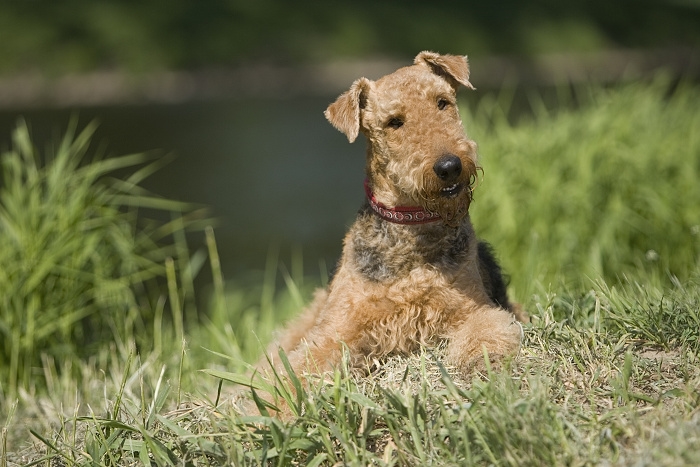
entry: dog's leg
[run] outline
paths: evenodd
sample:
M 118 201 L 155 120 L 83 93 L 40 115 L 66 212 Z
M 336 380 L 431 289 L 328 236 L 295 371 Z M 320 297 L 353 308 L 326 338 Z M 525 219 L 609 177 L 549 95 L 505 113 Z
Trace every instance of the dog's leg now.
M 306 339 L 318 325 L 319 316 L 327 303 L 328 291 L 324 289 L 317 289 L 314 294 L 314 298 L 311 304 L 303 311 L 301 315 L 290 322 L 281 334 L 271 343 L 256 365 L 257 370 L 270 382 L 274 382 L 278 376 L 285 377 L 287 373 L 280 359 L 279 354 L 280 349 L 284 351 L 297 377 L 305 384 L 305 374 L 308 369 L 304 364 L 308 353 Z M 275 402 L 275 396 L 261 392 L 257 396 L 271 404 L 275 403 L 279 411 L 276 415 L 284 419 L 291 418 L 292 414 L 291 408 L 287 405 L 285 401 L 280 399 Z M 259 412 L 251 399 L 241 405 L 242 411 L 247 414 L 255 414 Z M 294 394 L 295 390 L 290 382 L 287 389 Z M 272 374 L 277 372 L 277 376 Z
M 504 277 L 501 268 L 496 259 L 492 248 L 488 243 L 481 241 L 478 244 L 478 261 L 480 274 L 489 298 L 497 305 L 512 312 L 518 321 L 525 323 L 529 323 L 529 317 L 527 313 L 518 303 L 512 302 L 508 299 L 507 292 L 507 281 Z
M 479 270 L 487 293 L 492 301 L 497 305 L 505 309 L 509 309 L 509 302 L 506 289 L 507 285 L 502 273 L 501 268 L 496 259 L 492 247 L 486 242 L 480 241 L 477 248 L 478 252 L 478 258 Z
M 279 338 L 276 346 L 282 348 L 285 352 L 289 352 L 298 346 L 302 339 L 317 322 L 318 317 L 322 310 L 326 305 L 328 293 L 326 289 L 317 289 L 314 294 L 314 298 L 311 304 L 305 309 L 301 315 L 288 324 L 287 328 Z
M 488 355 L 490 361 L 495 364 L 503 357 L 517 354 L 521 344 L 523 329 L 510 312 L 502 308 L 482 306 L 468 313 L 463 320 L 450 331 L 447 336 L 449 341 L 447 351 L 447 358 L 449 362 L 456 365 L 466 373 L 476 368 L 483 368 L 484 362 L 484 350 Z
M 310 305 L 303 311 L 301 315 L 295 318 L 287 326 L 268 346 L 257 365 L 258 368 L 264 368 L 269 367 L 268 359 L 272 362 L 274 367 L 279 367 L 278 354 L 280 348 L 288 354 L 301 345 L 302 340 L 316 324 L 320 313 L 326 305 L 328 293 L 326 289 L 317 289 L 314 294 L 314 298 Z

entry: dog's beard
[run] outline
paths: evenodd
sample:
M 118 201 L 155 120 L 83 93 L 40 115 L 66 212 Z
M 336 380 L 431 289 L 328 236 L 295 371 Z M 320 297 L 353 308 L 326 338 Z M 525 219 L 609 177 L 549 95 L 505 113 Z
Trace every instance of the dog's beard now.
M 464 185 L 461 190 L 460 193 L 452 197 L 447 198 L 439 195 L 435 197 L 428 199 L 425 207 L 431 211 L 437 212 L 440 216 L 445 224 L 452 227 L 458 226 L 468 213 L 469 207 L 471 203 L 472 195 L 472 189 L 470 185 Z
M 425 181 L 424 198 L 424 208 L 439 214 L 445 224 L 452 227 L 457 227 L 467 215 L 472 200 L 473 190 L 473 186 L 476 180 L 477 166 L 469 160 L 469 164 L 463 164 L 463 171 L 459 178 L 453 182 L 444 182 L 435 176 L 431 176 Z

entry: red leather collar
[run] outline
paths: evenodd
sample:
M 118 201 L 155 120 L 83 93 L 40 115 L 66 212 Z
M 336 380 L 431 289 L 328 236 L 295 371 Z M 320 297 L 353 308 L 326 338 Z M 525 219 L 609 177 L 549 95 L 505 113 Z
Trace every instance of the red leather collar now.
M 397 206 L 393 208 L 389 208 L 378 202 L 374 196 L 367 179 L 365 179 L 364 184 L 365 192 L 370 205 L 375 213 L 389 222 L 406 225 L 414 225 L 435 222 L 441 220 L 440 215 L 433 211 L 426 210 L 418 206 Z

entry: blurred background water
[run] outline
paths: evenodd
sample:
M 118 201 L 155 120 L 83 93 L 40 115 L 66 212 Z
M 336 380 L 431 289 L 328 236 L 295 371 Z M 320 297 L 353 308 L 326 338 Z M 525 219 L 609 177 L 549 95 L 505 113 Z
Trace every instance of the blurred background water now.
M 269 251 L 278 249 L 283 259 L 294 249 L 302 252 L 310 272 L 318 271 L 318 261 L 331 268 L 340 252 L 342 236 L 362 201 L 364 140 L 351 144 L 325 121 L 322 112 L 359 75 L 374 78 L 410 62 L 416 53 L 425 49 L 470 55 L 477 92 L 465 97 L 474 104 L 483 93 L 508 87 L 549 89 L 589 81 L 614 82 L 648 76 L 661 69 L 696 80 L 700 66 L 700 2 L 692 0 L 533 2 L 481 2 L 413 1 L 397 3 L 367 1 L 318 3 L 308 2 L 213 0 L 172 2 L 103 0 L 90 2 L 38 0 L 0 3 L 0 150 L 9 148 L 11 132 L 20 116 L 28 121 L 36 142 L 56 140 L 75 114 L 83 125 L 96 118 L 101 123 L 95 140 L 113 155 L 154 150 L 174 155 L 173 161 L 146 181 L 145 186 L 159 195 L 209 206 L 218 223 L 216 232 L 225 275 L 229 278 L 264 268 Z
M 37 141 L 56 141 L 72 116 L 77 114 L 84 124 L 95 118 L 101 123 L 94 140 L 103 143 L 107 154 L 119 155 L 159 148 L 164 156 L 169 152 L 175 157 L 142 184 L 158 195 L 211 207 L 209 212 L 217 221 L 216 235 L 225 275 L 229 277 L 264 267 L 269 250 L 281 249 L 280 255 L 287 256 L 290 248 L 302 248 L 305 257 L 313 258 L 315 273 L 319 272 L 317 259 L 333 263 L 339 251 L 343 232 L 362 200 L 364 146 L 361 142 L 351 146 L 343 136 L 328 125 L 322 113 L 329 100 L 321 98 L 296 98 L 287 100 L 247 99 L 236 101 L 191 102 L 174 105 L 117 106 L 62 109 L 35 109 L 19 112 L 0 112 L 0 140 L 8 142 L 18 114 L 28 121 Z

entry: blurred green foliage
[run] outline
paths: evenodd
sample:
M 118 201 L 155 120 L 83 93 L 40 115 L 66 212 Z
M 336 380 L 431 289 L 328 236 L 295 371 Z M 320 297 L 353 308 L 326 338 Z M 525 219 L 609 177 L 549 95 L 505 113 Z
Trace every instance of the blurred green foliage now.
M 686 46 L 700 46 L 700 3 L 696 0 L 573 0 L 568 2 L 503 0 L 495 2 L 457 2 L 444 0 L 391 2 L 360 0 L 352 2 L 331 2 L 267 0 L 186 0 L 175 2 L 159 0 L 34 0 L 0 2 L 0 73 L 27 71 L 61 73 L 99 69 L 118 69 L 141 71 L 239 65 L 248 61 L 266 60 L 284 64 L 363 56 L 413 56 L 417 50 L 432 49 L 447 52 L 467 50 L 473 56 L 492 54 L 528 55 L 547 52 L 593 51 L 606 47 L 640 48 Z
M 561 89 L 561 107 L 554 111 L 548 109 L 537 93 L 530 94 L 534 115 L 514 125 L 507 118 L 510 96 L 507 92 L 483 98 L 475 112 L 465 112 L 466 129 L 479 144 L 480 160 L 484 168 L 483 186 L 477 188 L 471 211 L 478 233 L 494 244 L 507 271 L 513 272 L 512 284 L 519 296 L 526 297 L 536 291 L 538 283 L 546 287 L 563 283 L 579 288 L 592 278 L 601 277 L 611 285 L 623 281 L 625 276 L 662 279 L 672 275 L 685 280 L 696 271 L 700 260 L 700 139 L 696 133 L 700 125 L 699 88 L 685 83 L 675 85 L 662 74 L 651 83 L 635 83 L 612 89 L 583 86 L 573 94 Z M 567 102 L 579 101 L 575 110 L 567 109 Z
M 34 370 L 47 358 L 60 362 L 92 357 L 108 342 L 121 349 L 134 342 L 143 349 L 150 349 L 161 340 L 159 333 L 165 307 L 165 298 L 162 284 L 166 275 L 169 283 L 175 280 L 176 269 L 181 277 L 183 297 L 192 299 L 191 278 L 196 274 L 184 243 L 184 231 L 201 229 L 208 221 L 190 205 L 153 196 L 138 185 L 162 164 L 161 160 L 145 165 L 148 159 L 143 153 L 104 159 L 98 155 L 87 161 L 95 125 L 91 124 L 78 134 L 74 120 L 60 143 L 42 153 L 33 145 L 27 125 L 22 122 L 13 133 L 13 148 L 0 156 L 3 184 L 0 194 L 0 360 L 0 393 L 15 394 L 18 388 L 29 389 L 35 380 Z M 174 327 L 182 333 L 181 311 L 170 298 Z M 165 213 L 172 221 L 163 221 L 147 213 Z M 125 171 L 131 171 L 124 179 L 111 178 Z

